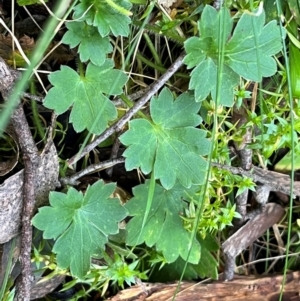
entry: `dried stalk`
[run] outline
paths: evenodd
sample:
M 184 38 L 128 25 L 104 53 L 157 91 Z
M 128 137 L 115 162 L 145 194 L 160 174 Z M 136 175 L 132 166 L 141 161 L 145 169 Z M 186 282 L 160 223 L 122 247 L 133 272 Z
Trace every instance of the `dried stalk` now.
M 35 197 L 35 184 L 36 172 L 39 162 L 38 150 L 37 149 L 29 128 L 22 105 L 18 104 L 11 116 L 11 121 L 14 127 L 23 156 L 24 166 L 23 204 L 22 219 L 22 235 L 20 259 L 22 268 L 17 290 L 17 300 L 28 301 L 30 300 L 31 274 L 31 264 L 30 260 L 32 237 L 31 219 L 33 212 Z M 2 58 L 0 58 L 0 90 L 5 101 L 7 101 L 10 93 L 13 88 L 15 83 L 19 76 L 19 74 L 16 70 L 10 69 Z

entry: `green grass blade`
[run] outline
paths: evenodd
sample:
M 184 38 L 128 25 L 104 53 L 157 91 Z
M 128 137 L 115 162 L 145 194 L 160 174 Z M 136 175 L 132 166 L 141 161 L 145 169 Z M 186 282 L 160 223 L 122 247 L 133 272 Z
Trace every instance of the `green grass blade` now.
M 0 300 L 4 300 L 4 296 L 7 285 L 8 279 L 12 269 L 12 264 L 14 251 L 16 243 L 16 237 L 12 240 L 8 256 L 9 257 L 7 263 L 6 269 L 4 277 L 2 284 L 2 286 L 0 290 Z
M 219 20 L 219 33 L 224 33 L 218 39 L 218 59 L 217 66 L 218 70 L 217 75 L 217 79 L 216 98 L 214 120 L 211 138 L 212 142 L 215 140 L 217 128 L 218 128 L 218 118 L 217 113 L 218 104 L 220 103 L 222 78 L 224 63 L 225 45 L 226 39 L 225 34 L 225 30 L 221 31 L 225 26 L 225 19 L 222 13 Z M 189 243 L 188 250 L 188 256 L 186 261 L 175 293 L 174 293 L 172 301 L 174 301 L 177 294 L 179 290 L 181 281 L 183 280 L 183 277 L 187 268 L 188 263 L 188 259 L 191 253 L 192 247 L 192 243 L 196 236 L 197 232 L 198 225 L 201 219 L 204 208 L 206 192 L 208 188 L 209 180 L 209 176 L 211 168 L 212 156 L 214 148 L 214 143 L 211 144 L 211 150 L 209 153 L 208 164 L 208 168 L 206 172 L 205 181 L 204 185 L 202 187 L 201 192 L 199 195 L 198 204 L 202 204 L 197 208 L 196 217 L 193 226 Z
M 31 76 L 36 67 L 41 60 L 45 52 L 52 40 L 55 34 L 55 30 L 59 22 L 56 18 L 51 17 L 45 26 L 45 30 L 39 41 L 35 50 L 31 58 L 31 64 L 27 68 L 27 70 L 23 73 L 21 78 L 16 84 L 10 96 L 5 109 L 1 112 L 0 117 L 0 134 L 1 136 L 4 130 L 15 107 L 16 107 L 21 94 L 25 90 Z M 63 19 L 60 23 L 64 21 L 75 5 L 77 1 L 76 1 L 68 8 L 70 0 L 61 0 L 54 10 L 54 15 Z M 65 13 L 67 7 L 68 11 Z
M 287 55 L 287 50 L 285 42 L 285 36 L 283 31 L 283 27 L 282 23 L 281 18 L 279 18 L 283 47 L 283 52 L 286 65 L 286 74 L 288 86 L 289 101 L 290 109 L 290 113 L 291 135 L 291 171 L 290 178 L 291 176 L 290 187 L 290 191 L 292 192 L 294 188 L 294 181 L 295 159 L 295 144 L 293 132 L 295 127 L 294 124 L 293 103 L 292 92 L 292 86 L 291 75 L 290 70 L 289 59 Z M 288 222 L 288 229 L 287 238 L 286 253 L 284 269 L 283 277 L 279 300 L 282 300 L 283 296 L 284 285 L 286 281 L 286 277 L 288 266 L 288 260 L 290 241 L 291 237 L 292 219 L 293 193 L 290 193 L 289 209 Z M 282 16 L 281 4 L 279 0 L 276 0 L 277 11 L 279 16 Z

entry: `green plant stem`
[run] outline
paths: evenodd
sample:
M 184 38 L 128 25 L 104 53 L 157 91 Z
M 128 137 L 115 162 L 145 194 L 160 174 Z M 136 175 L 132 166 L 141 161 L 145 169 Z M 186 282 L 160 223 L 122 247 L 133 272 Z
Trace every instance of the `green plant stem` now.
M 291 136 L 291 172 L 290 191 L 293 191 L 294 187 L 294 180 L 295 158 L 295 144 L 293 132 L 294 132 L 294 124 L 293 101 L 292 94 L 291 77 L 289 63 L 289 59 L 287 55 L 287 51 L 285 41 L 285 35 L 283 31 L 283 27 L 281 19 L 279 18 L 280 29 L 283 46 L 283 51 L 284 57 L 286 64 L 286 72 L 288 87 L 289 96 L 290 112 Z M 288 259 L 290 243 L 292 226 L 292 217 L 293 199 L 293 195 L 291 192 L 289 202 L 288 229 L 287 240 L 286 250 L 286 254 L 285 261 L 283 278 L 281 288 L 279 300 L 281 301 L 283 296 L 284 285 L 286 282 L 286 277 L 288 266 Z M 278 16 L 282 15 L 281 7 L 281 3 L 277 0 L 276 0 L 276 4 Z
M 131 108 L 135 105 L 134 104 L 128 97 L 125 97 L 127 96 L 123 94 L 121 95 L 120 96 L 120 97 L 129 108 Z M 146 120 L 151 121 L 151 119 L 142 112 L 140 111 L 138 111 L 137 114 L 139 117 L 146 119 Z
M 44 131 L 43 127 L 39 118 L 38 110 L 36 101 L 32 100 L 31 101 L 31 105 L 33 120 L 34 125 L 37 130 L 40 137 L 43 141 L 46 141 L 45 131 Z
M 110 0 L 105 0 L 105 2 L 120 13 L 125 15 L 127 16 L 131 16 L 132 14 L 133 13 L 129 11 L 115 3 L 114 1 Z
M 218 50 L 217 80 L 216 95 L 216 102 L 215 107 L 216 109 L 214 115 L 214 121 L 211 138 L 212 143 L 211 144 L 211 149 L 210 154 L 208 160 L 208 164 L 206 172 L 205 183 L 201 188 L 201 192 L 197 203 L 201 205 L 197 207 L 196 216 L 191 234 L 191 237 L 188 248 L 188 255 L 177 287 L 172 299 L 174 301 L 180 287 L 180 284 L 183 279 L 184 274 L 187 268 L 188 260 L 191 253 L 193 241 L 196 237 L 198 226 L 200 222 L 204 208 L 206 193 L 208 188 L 210 171 L 211 171 L 212 156 L 214 147 L 214 143 L 218 126 L 218 119 L 217 110 L 221 95 L 220 95 L 224 62 L 225 37 L 225 31 L 223 30 L 224 26 L 225 19 L 220 17 L 219 20 L 219 33 L 223 33 L 221 37 L 219 37 Z M 219 12 L 219 16 L 223 16 L 223 14 Z
M 169 39 L 177 43 L 178 44 L 183 45 L 184 41 L 185 43 L 185 38 L 183 38 L 178 35 L 174 34 L 170 32 L 166 33 L 164 31 L 164 36 L 168 39 Z M 155 25 L 147 24 L 144 29 L 151 33 L 159 35 L 161 35 L 161 31 L 160 27 Z M 139 21 L 133 20 L 133 25 L 139 27 L 141 26 L 141 22 Z
M 163 73 L 163 72 L 167 71 L 165 70 L 167 69 L 162 66 L 152 62 L 144 57 L 143 55 L 138 52 L 136 55 L 138 59 L 139 59 L 148 66 L 153 68 L 154 69 L 155 69 Z
M 5 289 L 6 289 L 9 277 L 10 274 L 13 266 L 13 258 L 16 242 L 17 237 L 15 237 L 9 242 L 10 246 L 10 250 L 9 251 L 7 264 L 3 281 L 2 282 L 2 286 L 0 290 L 0 300 L 2 300 L 4 299 Z M 2 265 L 2 270 L 4 267 L 4 265 Z M 3 246 L 4 248 L 4 245 Z
M 162 66 L 162 63 L 158 54 L 148 34 L 146 33 L 144 33 L 143 36 L 146 41 L 147 44 L 149 48 L 154 59 L 156 65 L 158 65 Z
M 46 137 L 44 129 L 40 120 L 38 111 L 37 104 L 35 100 L 31 100 L 31 106 L 33 118 L 33 122 L 35 127 L 37 130 L 40 137 L 43 141 L 46 141 Z M 33 95 L 37 94 L 36 93 L 35 89 L 34 84 L 35 83 L 31 82 L 31 89 L 30 93 Z
M 84 69 L 84 65 L 80 60 L 78 63 L 78 67 L 79 75 L 82 77 L 84 77 L 85 70 Z
M 152 207 L 153 200 L 155 189 L 155 185 L 156 183 L 154 175 L 154 171 L 153 171 L 152 171 L 150 180 L 149 185 L 147 201 L 146 207 L 145 214 L 143 217 L 143 219 L 140 232 L 139 231 L 139 235 L 134 246 L 132 247 L 131 252 L 132 253 L 136 246 L 137 245 L 139 244 L 140 237 L 141 237 L 145 226 Z M 129 253 L 128 257 L 130 255 Z M 153 170 L 153 168 L 151 169 Z
M 6 126 L 11 115 L 18 103 L 19 97 L 26 88 L 26 86 L 34 70 L 42 58 L 45 52 L 52 40 L 56 33 L 56 29 L 59 23 L 56 18 L 51 17 L 47 23 L 45 27 L 46 28 L 38 43 L 36 48 L 31 58 L 31 63 L 23 74 L 21 78 L 17 83 L 14 88 L 10 96 L 6 106 L 0 117 L 0 136 Z M 64 18 L 60 22 L 61 25 L 70 13 L 77 2 L 76 0 L 69 8 L 70 0 L 61 0 L 54 10 L 54 14 L 60 18 Z
M 89 146 L 86 146 L 90 138 L 91 134 L 90 132 L 85 139 L 80 149 L 78 154 L 74 157 L 73 158 L 74 161 L 78 161 L 81 158 L 86 154 L 84 150 Z M 155 4 L 154 0 L 149 4 L 148 9 L 148 14 L 146 18 L 145 18 L 139 31 L 138 35 L 142 35 L 144 27 L 148 22 L 152 11 L 155 5 Z M 125 68 L 129 61 L 139 40 L 139 38 L 137 38 L 133 44 L 125 60 L 123 68 Z M 93 124 L 91 131 L 91 133 L 93 129 L 98 122 L 101 117 L 101 114 L 99 114 Z M 99 143 L 95 145 L 95 147 L 109 137 L 110 135 L 104 139 L 104 140 Z M 92 143 L 89 145 L 94 144 L 97 139 Z M 113 126 L 109 128 L 113 130 Z M 105 131 L 101 136 L 105 133 L 107 133 L 107 131 Z M 113 132 L 110 134 L 113 134 L 114 130 Z M 119 119 L 122 120 L 123 118 Z
M 137 58 L 141 60 L 144 63 L 150 67 L 159 71 L 162 73 L 163 73 L 168 69 L 164 68 L 166 67 L 160 66 L 150 61 L 143 56 L 139 53 L 137 53 Z M 175 75 L 179 77 L 185 78 L 189 78 L 189 75 L 183 73 L 177 72 Z

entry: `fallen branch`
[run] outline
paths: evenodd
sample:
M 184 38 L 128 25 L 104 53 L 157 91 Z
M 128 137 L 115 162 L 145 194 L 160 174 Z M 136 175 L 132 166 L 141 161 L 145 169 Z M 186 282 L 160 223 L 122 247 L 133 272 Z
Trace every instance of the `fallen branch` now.
M 31 219 L 35 209 L 39 206 L 43 205 L 47 202 L 49 191 L 54 190 L 58 184 L 58 172 L 59 166 L 56 152 L 50 137 L 42 154 L 40 155 L 33 139 L 22 105 L 20 102 L 11 115 L 11 122 L 18 140 L 23 157 L 24 169 L 7 179 L 0 187 L 1 204 L 0 208 L 1 226 L 0 240 L 3 244 L 18 235 L 20 226 L 22 226 L 21 251 L 20 250 L 21 273 L 17 286 L 17 295 L 16 300 L 30 301 L 31 273 L 31 254 L 32 234 Z M 5 101 L 7 102 L 16 82 L 20 75 L 19 72 L 8 67 L 4 60 L 0 57 L 0 91 Z
M 20 103 L 15 109 L 11 117 L 11 121 L 14 127 L 23 156 L 24 166 L 23 204 L 22 217 L 22 234 L 20 258 L 22 268 L 17 290 L 17 300 L 30 301 L 31 273 L 31 248 L 32 236 L 31 219 L 33 212 L 35 197 L 35 187 L 34 183 L 36 176 L 36 172 L 39 162 L 38 150 L 37 149 L 29 128 L 22 105 Z M 6 64 L 4 60 L 0 57 L 0 76 L 1 80 L 0 89 L 3 97 L 6 103 L 16 81 L 20 75 L 18 71 L 9 68 Z
M 256 183 L 265 185 L 269 187 L 271 191 L 276 191 L 280 192 L 284 194 L 290 195 L 290 187 L 291 179 L 288 175 L 264 169 L 254 166 L 248 171 L 242 168 L 238 167 L 234 167 L 213 162 L 212 166 L 231 172 L 232 174 L 236 174 L 250 178 Z M 293 189 L 293 197 L 300 196 L 300 181 L 295 181 Z
M 261 212 L 251 219 L 243 226 L 225 241 L 222 246 L 223 251 L 226 259 L 225 263 L 224 276 L 224 280 L 232 280 L 234 276 L 235 260 L 236 256 L 248 247 L 252 243 L 257 239 L 263 235 L 268 229 L 281 220 L 285 213 L 284 207 L 274 203 L 270 203 L 265 206 L 265 210 Z
M 174 300 L 179 301 L 195 300 L 200 301 L 213 301 L 217 300 L 228 301 L 270 301 L 279 300 L 280 291 L 282 286 L 283 276 L 279 275 L 264 277 L 240 277 L 230 282 L 214 281 L 207 283 L 202 283 L 184 282 L 180 283 L 180 289 Z M 109 299 L 111 301 L 171 301 L 179 283 L 168 284 L 158 283 L 144 283 L 144 285 L 131 287 L 118 293 L 116 296 Z M 284 285 L 283 294 L 283 300 L 299 300 L 299 292 L 300 272 L 295 272 L 287 275 Z
M 117 159 L 113 159 L 98 163 L 92 164 L 88 166 L 84 169 L 76 173 L 71 176 L 62 178 L 60 179 L 60 183 L 63 185 L 70 185 L 75 186 L 79 184 L 77 180 L 82 177 L 88 174 L 93 173 L 112 167 L 117 164 L 124 163 L 126 159 L 122 158 L 115 158 Z
M 17 291 L 17 300 L 30 300 L 31 277 L 32 279 L 31 270 L 31 255 L 32 233 L 31 221 L 36 197 L 35 188 L 36 171 L 39 165 L 40 158 L 29 128 L 21 103 L 15 110 L 11 117 L 11 121 L 15 129 L 23 156 L 24 168 L 23 202 L 22 219 L 22 236 L 20 258 L 22 268 Z

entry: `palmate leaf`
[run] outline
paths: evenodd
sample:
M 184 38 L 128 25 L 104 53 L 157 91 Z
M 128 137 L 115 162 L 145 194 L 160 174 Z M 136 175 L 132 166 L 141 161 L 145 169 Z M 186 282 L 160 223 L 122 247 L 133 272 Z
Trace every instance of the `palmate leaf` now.
M 278 53 L 282 47 L 280 29 L 275 20 L 265 25 L 265 15 L 264 11 L 256 13 L 244 13 L 238 22 L 231 37 L 233 22 L 228 9 L 222 8 L 219 12 L 211 6 L 206 5 L 203 11 L 200 20 L 198 23 L 200 38 L 194 37 L 187 40 L 184 45 L 187 54 L 184 61 L 189 68 L 197 67 L 192 71 L 189 88 L 195 90 L 195 96 L 197 101 L 202 101 L 211 93 L 212 98 L 216 101 L 217 74 L 217 65 L 219 44 L 223 35 L 225 40 L 223 73 L 221 74 L 220 103 L 228 107 L 233 105 L 234 95 L 233 90 L 239 83 L 239 77 L 241 76 L 248 80 L 261 82 L 262 77 L 268 77 L 276 73 L 276 62 L 272 56 Z
M 89 63 L 87 67 L 85 76 L 81 76 L 72 69 L 66 66 L 62 66 L 60 71 L 56 71 L 49 75 L 49 80 L 53 86 L 47 95 L 44 102 L 44 106 L 51 109 L 54 109 L 57 114 L 61 114 L 66 111 L 73 105 L 72 111 L 70 116 L 70 120 L 73 124 L 75 131 L 80 132 L 86 129 L 95 134 L 100 134 L 107 126 L 109 121 L 117 118 L 117 111 L 114 105 L 104 94 L 117 95 L 122 93 L 122 88 L 127 80 L 127 76 L 121 71 L 113 69 L 113 62 L 107 59 L 100 67 Z
M 185 272 L 183 276 L 183 280 L 193 280 L 197 278 L 197 277 L 204 278 L 208 277 L 217 280 L 218 278 L 218 268 L 219 264 L 215 257 L 212 253 L 216 253 L 219 249 L 219 245 L 214 238 L 210 233 L 206 233 L 205 239 L 202 239 L 198 234 L 197 240 L 199 241 L 201 248 L 200 247 L 201 252 L 200 261 L 196 264 L 188 263 L 186 267 Z M 151 280 L 155 280 L 156 282 L 175 281 L 181 277 L 186 264 L 186 261 L 179 256 L 174 262 L 157 267 L 154 270 L 151 274 Z
M 131 23 L 131 19 L 127 16 L 119 12 L 104 1 L 81 0 L 81 3 L 74 7 L 74 19 L 80 18 L 80 20 L 84 20 L 90 25 L 97 27 L 100 34 L 103 37 L 107 36 L 110 32 L 115 36 L 128 36 L 129 32 L 129 24 Z M 126 0 L 113 0 L 117 5 L 124 8 L 128 11 L 131 7 L 131 3 Z
M 219 12 L 211 6 L 206 5 L 202 13 L 200 21 L 198 23 L 198 27 L 200 35 L 200 38 L 196 37 L 192 37 L 187 40 L 184 44 L 185 49 L 187 54 L 184 61 L 187 65 L 189 69 L 198 65 L 209 57 L 214 60 L 214 63 L 218 58 L 218 45 L 220 37 L 222 37 L 223 31 L 225 29 L 224 36 L 225 40 L 228 39 L 231 33 L 233 21 L 232 20 L 229 12 L 226 8 L 222 8 Z M 222 18 L 222 32 L 219 32 L 219 24 Z
M 129 213 L 133 217 L 128 223 L 126 228 L 128 233 L 126 241 L 128 245 L 137 245 L 144 242 L 150 247 L 155 245 L 157 250 L 162 252 L 167 262 L 174 262 L 180 256 L 185 260 L 195 264 L 199 263 L 200 255 L 200 245 L 197 240 L 193 240 L 190 256 L 188 258 L 188 249 L 191 239 L 191 234 L 183 228 L 183 222 L 179 214 L 183 212 L 184 206 L 184 202 L 180 199 L 185 196 L 184 188 L 178 183 L 170 190 L 165 190 L 161 185 L 155 184 L 155 191 L 149 215 L 145 226 L 140 233 L 147 205 L 147 198 L 149 186 L 149 180 L 145 183 L 134 187 L 133 192 L 134 196 L 125 206 Z
M 241 18 L 237 24 L 232 37 L 228 42 L 226 46 L 226 50 L 225 63 L 230 67 L 238 74 L 245 78 L 245 79 L 258 82 L 262 80 L 262 77 L 268 77 L 274 75 L 277 70 L 277 65 L 275 60 L 272 56 L 278 53 L 282 48 L 280 29 L 275 19 L 264 26 L 265 20 L 265 15 L 264 11 L 262 13 L 257 15 L 243 14 Z M 258 40 L 258 46 L 256 44 L 255 34 Z
M 196 103 L 193 96 L 187 93 L 182 94 L 174 101 L 172 94 L 169 89 L 164 88 L 158 97 L 151 100 L 150 107 L 151 116 L 154 122 L 143 119 L 137 119 L 130 121 L 130 129 L 119 138 L 124 145 L 129 146 L 124 153 L 126 169 L 131 170 L 139 167 L 146 174 L 150 173 L 153 169 L 155 179 L 159 179 L 164 187 L 168 189 L 173 187 L 177 179 L 186 187 L 190 187 L 193 184 L 202 184 L 205 179 L 205 174 L 207 163 L 202 157 L 208 153 L 210 148 L 210 142 L 205 138 L 206 134 L 205 131 L 195 128 L 201 121 L 200 116 L 197 114 L 200 108 L 200 104 Z
M 193 266 L 194 269 L 200 277 L 201 278 L 209 277 L 213 279 L 218 279 L 218 266 L 219 264 L 215 257 L 213 256 L 211 252 L 215 252 L 219 250 L 219 245 L 216 241 L 214 237 L 209 233 L 207 233 L 205 239 L 201 238 L 199 235 L 198 240 L 200 242 L 201 248 L 201 256 L 199 264 Z
M 42 207 L 32 220 L 33 225 L 37 228 L 44 231 L 43 236 L 46 239 L 55 239 L 56 241 L 53 248 L 53 252 L 57 254 L 57 263 L 62 268 L 70 268 L 72 275 L 82 278 L 86 274 L 90 267 L 90 256 L 104 248 L 108 235 L 119 233 L 118 223 L 127 216 L 127 211 L 120 203 L 119 199 L 113 199 L 109 196 L 114 192 L 116 185 L 113 183 L 105 185 L 103 181 L 99 181 L 88 187 L 84 195 L 73 188 L 69 188 L 67 194 L 56 192 L 50 192 L 50 206 Z
M 106 55 L 112 51 L 112 47 L 108 37 L 101 37 L 96 27 L 88 25 L 84 22 L 73 22 L 69 23 L 66 23 L 68 30 L 63 37 L 62 42 L 66 44 L 69 44 L 71 48 L 73 48 L 79 45 L 78 51 L 79 53 L 81 62 L 85 62 L 89 60 L 94 64 L 100 66 L 105 62 Z
M 191 74 L 191 78 L 189 88 L 195 90 L 195 97 L 199 100 L 203 100 L 211 93 L 213 99 L 216 100 L 217 80 L 217 67 L 215 63 L 211 58 L 208 58 L 202 62 L 193 70 Z M 233 102 L 234 92 L 234 87 L 238 86 L 239 80 L 239 76 L 231 69 L 225 65 L 223 69 L 222 75 L 221 90 L 221 104 L 228 107 L 232 106 Z

